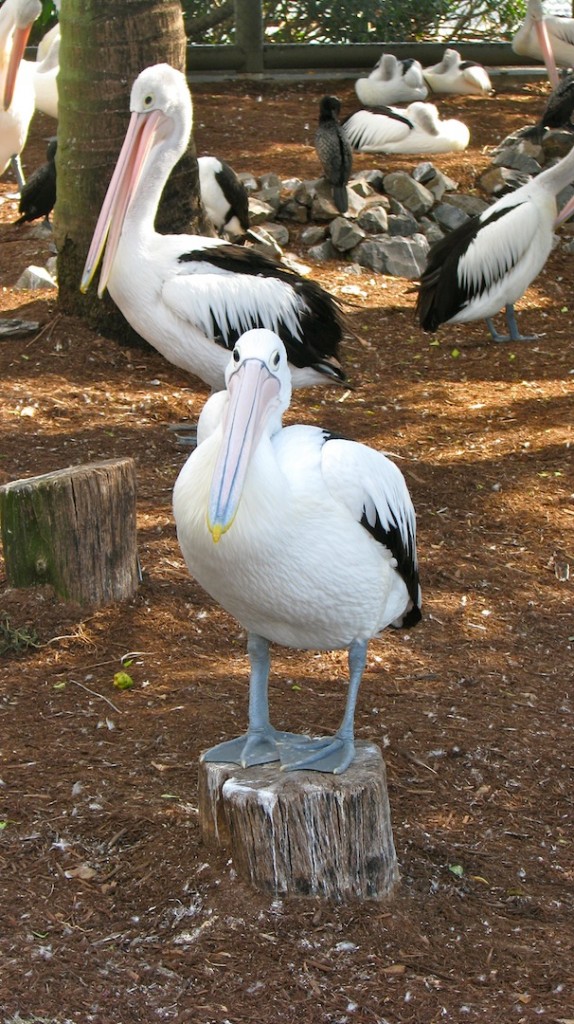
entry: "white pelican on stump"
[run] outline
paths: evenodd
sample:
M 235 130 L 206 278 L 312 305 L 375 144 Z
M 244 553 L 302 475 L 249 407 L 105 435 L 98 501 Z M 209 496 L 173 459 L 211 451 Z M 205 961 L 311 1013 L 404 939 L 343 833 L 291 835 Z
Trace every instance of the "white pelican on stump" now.
M 411 59 L 399 59 L 391 53 L 383 53 L 368 77 L 358 79 L 355 83 L 355 90 L 359 100 L 363 105 L 375 107 L 391 105 L 398 103 L 407 103 L 425 99 L 428 91 L 423 76 L 422 66 L 418 61 Z
M 400 469 L 381 453 L 359 443 L 334 436 L 317 426 L 297 425 L 282 428 L 282 416 L 290 403 L 291 381 L 284 345 L 272 331 L 250 330 L 238 340 L 226 371 L 226 390 L 209 398 L 200 417 L 198 446 L 180 472 L 174 490 L 174 510 L 179 542 L 189 570 L 203 588 L 247 629 L 250 665 L 248 732 L 205 751 L 202 760 L 250 765 L 279 761 L 284 770 L 309 769 L 340 774 L 354 757 L 353 721 L 359 688 L 366 661 L 368 641 L 389 626 L 411 626 L 420 620 L 421 597 L 417 567 L 415 513 Z M 348 649 L 350 680 L 345 712 L 335 736 L 316 738 L 277 731 L 270 723 L 268 703 L 269 643 L 302 649 Z
M 42 7 L 40 0 L 6 0 L 0 9 L 0 91 L 3 103 L 0 113 L 0 175 L 11 163 L 20 190 L 25 183 L 20 157 L 26 141 L 30 122 L 34 112 L 34 101 L 33 76 L 28 62 L 21 61 L 33 23 L 41 13 Z
M 492 86 L 489 75 L 483 66 L 475 62 L 462 59 L 459 52 L 447 47 L 440 62 L 423 70 L 423 78 L 433 94 L 482 95 L 487 95 L 492 92 Z
M 511 46 L 518 55 L 544 61 L 552 88 L 556 88 L 559 78 L 556 65 L 569 68 L 574 66 L 574 19 L 561 17 L 545 17 L 541 0 L 528 0 L 527 12 L 524 22 L 513 38 Z
M 168 65 L 162 64 L 145 69 L 136 79 L 131 92 L 131 121 L 98 219 L 81 282 L 83 292 L 89 285 L 105 248 L 97 293 L 101 296 L 106 289 L 132 327 L 172 363 L 204 380 L 213 390 L 223 387 L 228 355 L 238 336 L 250 328 L 266 326 L 278 332 L 286 345 L 295 387 L 346 380 L 336 355 L 342 331 L 340 314 L 334 299 L 317 284 L 254 252 L 216 238 L 187 235 L 161 235 L 154 230 L 154 221 L 163 188 L 173 167 L 186 149 L 192 126 L 192 100 L 183 74 Z
M 404 108 L 389 107 L 376 112 L 361 110 L 349 116 L 343 123 L 342 127 L 352 146 L 358 152 L 407 153 L 438 153 L 465 150 L 469 141 L 469 129 L 462 121 L 454 119 L 441 120 L 435 105 L 417 101 Z
M 574 146 L 568 155 L 513 192 L 503 196 L 484 212 L 471 218 L 432 246 L 427 257 L 427 266 L 421 277 L 416 308 L 420 324 L 425 331 L 435 331 L 442 323 L 464 323 L 485 318 L 492 340 L 496 342 L 534 340 L 537 335 L 521 335 L 516 322 L 514 305 L 543 268 L 552 249 L 554 228 L 569 217 L 574 209 L 574 196 L 565 206 L 558 217 L 556 196 L 574 179 Z M 504 307 L 509 334 L 501 335 L 495 328 L 492 319 Z

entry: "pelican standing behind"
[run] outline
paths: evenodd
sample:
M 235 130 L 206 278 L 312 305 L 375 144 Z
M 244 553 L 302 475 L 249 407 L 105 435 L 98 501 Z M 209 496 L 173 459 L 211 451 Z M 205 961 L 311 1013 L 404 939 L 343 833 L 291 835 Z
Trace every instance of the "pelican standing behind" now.
M 26 141 L 30 122 L 34 112 L 34 96 L 32 74 L 29 68 L 22 60 L 23 55 L 32 26 L 42 9 L 40 0 L 6 0 L 0 9 L 0 91 L 4 105 L 0 111 L 0 175 L 11 162 L 20 190 L 25 182 L 20 157 Z
M 268 326 L 279 333 L 287 347 L 295 386 L 345 380 L 336 355 L 342 331 L 337 303 L 320 286 L 262 256 L 219 239 L 187 235 L 159 235 L 153 226 L 164 183 L 186 148 L 192 125 L 192 102 L 184 75 L 164 63 L 143 70 L 132 87 L 130 125 L 97 222 L 80 287 L 87 290 L 105 247 L 98 291 L 100 297 L 107 286 L 112 298 L 134 329 L 174 364 L 201 378 L 213 389 L 222 388 L 229 351 L 240 334 L 253 327 Z
M 536 335 L 521 335 L 516 322 L 514 305 L 544 266 L 552 248 L 554 226 L 568 217 L 574 209 L 574 198 L 567 203 L 557 220 L 557 196 L 574 178 L 574 146 L 567 156 L 513 192 L 505 195 L 485 211 L 473 217 L 432 246 L 427 257 L 427 266 L 421 278 L 416 307 L 418 318 L 423 329 L 434 332 L 442 323 L 464 323 L 484 318 L 494 341 L 532 340 Z M 499 335 L 491 320 L 504 306 L 509 335 Z
M 423 70 L 423 77 L 430 90 L 435 94 L 486 95 L 492 92 L 492 86 L 489 75 L 484 67 L 473 61 L 462 60 L 460 53 L 454 49 L 446 48 L 440 62 Z
M 202 760 L 238 763 L 245 767 L 280 760 L 282 769 L 311 769 L 339 774 L 348 767 L 354 757 L 354 713 L 369 641 L 389 626 L 411 626 L 420 620 L 421 597 L 417 566 L 415 514 L 403 475 L 383 454 L 364 445 L 333 436 L 318 427 L 299 425 L 282 428 L 282 415 L 290 404 L 291 384 L 285 349 L 279 337 L 269 330 L 251 330 L 238 340 L 226 371 L 226 390 L 210 397 L 201 415 L 199 429 L 200 443 L 183 468 L 174 487 L 174 510 L 179 542 L 189 570 L 205 590 L 246 628 L 251 666 L 248 733 L 207 750 Z M 335 736 L 316 739 L 277 731 L 270 723 L 268 703 L 269 643 L 304 649 L 348 649 L 350 680 L 345 713 Z
M 35 105 L 36 109 L 54 118 L 58 118 L 58 86 L 60 38 L 59 32 L 53 40 L 45 56 L 41 61 L 31 62 L 22 62 L 29 64 L 32 75 L 34 89 Z
M 343 129 L 354 149 L 361 152 L 404 153 L 437 153 L 464 150 L 469 143 L 469 129 L 463 122 L 455 119 L 441 120 L 436 106 L 430 103 L 416 102 L 405 108 L 387 108 L 378 112 L 362 110 L 353 114 L 343 122 Z
M 517 54 L 544 61 L 552 88 L 556 88 L 559 78 L 556 65 L 569 68 L 574 66 L 574 19 L 561 17 L 545 17 L 542 0 L 528 0 L 527 12 L 523 23 L 512 40 L 512 48 Z
M 408 103 L 425 99 L 428 92 L 423 76 L 422 65 L 413 59 L 399 59 L 390 53 L 384 53 L 368 76 L 355 81 L 355 90 L 360 102 L 365 106 L 379 107 L 401 103 Z
M 249 201 L 246 187 L 229 164 L 213 156 L 203 156 L 198 158 L 198 164 L 201 200 L 210 219 L 220 237 L 239 238 L 244 237 L 249 228 Z

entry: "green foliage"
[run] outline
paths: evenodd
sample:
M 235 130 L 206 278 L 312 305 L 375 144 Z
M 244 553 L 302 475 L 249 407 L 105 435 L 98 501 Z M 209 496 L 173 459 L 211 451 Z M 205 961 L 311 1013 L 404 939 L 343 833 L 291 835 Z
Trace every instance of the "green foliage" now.
M 340 0 L 335 4 L 330 0 L 262 0 L 262 6 L 266 41 L 278 43 L 345 43 L 429 41 L 439 39 L 445 43 L 472 39 L 495 40 L 511 38 L 524 17 L 527 0 L 461 0 L 457 3 L 446 0 Z M 233 5 L 227 0 L 218 0 L 207 6 L 204 0 L 182 0 L 188 38 L 195 43 L 232 43 L 234 26 Z
M 0 655 L 8 653 L 22 652 L 30 648 L 38 648 L 40 645 L 38 636 L 35 630 L 24 627 L 13 627 L 10 623 L 8 616 L 0 620 Z

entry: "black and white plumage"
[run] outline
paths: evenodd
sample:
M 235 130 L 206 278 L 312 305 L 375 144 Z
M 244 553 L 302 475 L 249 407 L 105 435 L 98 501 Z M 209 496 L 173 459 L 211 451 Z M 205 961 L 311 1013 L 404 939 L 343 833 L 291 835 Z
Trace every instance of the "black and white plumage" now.
M 574 72 L 570 72 L 563 77 L 551 93 L 540 117 L 535 125 L 520 131 L 521 138 L 533 140 L 540 143 L 546 129 L 555 130 L 563 129 L 568 130 L 573 130 L 572 117 L 574 110 Z
M 324 96 L 320 102 L 319 122 L 315 137 L 315 147 L 327 182 L 331 185 L 334 203 L 340 213 L 345 213 L 348 209 L 347 185 L 352 171 L 352 147 L 339 122 L 341 103 L 336 96 Z
M 309 769 L 340 774 L 354 757 L 353 722 L 359 687 L 366 661 L 368 641 L 389 626 L 413 626 L 420 620 L 421 595 L 417 565 L 415 512 L 401 471 L 383 454 L 357 442 L 336 437 L 316 426 L 282 426 L 282 417 L 290 403 L 291 383 L 284 345 L 271 330 L 250 331 L 238 340 L 226 371 L 226 390 L 213 395 L 206 404 L 199 421 L 199 445 L 182 469 L 175 486 L 173 506 L 180 546 L 190 571 L 204 589 L 246 628 L 251 665 L 248 731 L 205 752 L 202 760 L 238 763 L 245 767 L 280 760 L 282 769 Z M 302 649 L 348 649 L 350 680 L 345 714 L 336 735 L 317 739 L 277 731 L 270 723 L 268 703 L 269 643 Z
M 545 265 L 553 244 L 553 234 L 557 221 L 557 196 L 574 177 L 574 148 L 559 163 L 545 170 L 515 191 L 503 196 L 488 209 L 457 228 L 431 247 L 420 283 L 416 309 L 420 324 L 425 330 L 434 331 L 443 323 L 464 323 L 484 318 L 494 341 L 529 340 L 533 337 L 520 334 L 515 320 L 514 305 Z M 500 335 L 493 326 L 492 318 L 505 307 L 509 335 Z M 560 214 L 560 221 L 566 219 L 574 206 L 574 200 L 569 202 Z
M 249 202 L 247 188 L 228 163 L 213 156 L 203 156 L 198 158 L 198 163 L 201 199 L 209 217 L 220 237 L 228 237 L 233 240 L 244 237 L 249 229 Z
M 49 142 L 46 155 L 46 162 L 34 171 L 23 187 L 20 194 L 19 209 L 20 216 L 14 223 L 19 224 L 33 221 L 42 217 L 49 223 L 49 216 L 56 202 L 56 172 L 55 159 L 57 148 L 57 141 L 54 137 Z
M 489 75 L 483 66 L 473 61 L 463 60 L 459 52 L 451 48 L 446 48 L 440 62 L 427 68 L 423 68 L 423 76 L 426 83 L 433 94 L 482 95 L 487 95 L 493 90 Z
M 469 129 L 462 121 L 455 119 L 441 120 L 435 104 L 417 101 L 404 108 L 389 107 L 374 111 L 360 110 L 349 116 L 343 123 L 342 127 L 354 150 L 362 152 L 403 153 L 438 153 L 464 150 L 469 143 Z
M 164 183 L 187 145 L 192 125 L 192 102 L 184 74 L 163 63 L 143 70 L 131 89 L 131 118 L 126 137 L 99 216 L 85 266 L 81 287 L 84 292 L 89 286 L 105 247 L 97 294 L 107 290 L 133 328 L 171 362 L 197 376 L 214 389 L 222 388 L 229 351 L 239 335 L 252 327 L 266 326 L 280 334 L 287 348 L 295 387 L 346 380 L 336 356 L 342 332 L 341 316 L 335 300 L 317 284 L 256 253 L 215 238 L 187 235 L 158 235 L 153 226 Z
M 359 100 L 365 107 L 377 107 L 403 103 L 409 103 L 426 98 L 428 91 L 424 78 L 421 63 L 412 59 L 399 59 L 391 53 L 384 53 L 367 77 L 358 79 L 355 83 L 355 90 Z

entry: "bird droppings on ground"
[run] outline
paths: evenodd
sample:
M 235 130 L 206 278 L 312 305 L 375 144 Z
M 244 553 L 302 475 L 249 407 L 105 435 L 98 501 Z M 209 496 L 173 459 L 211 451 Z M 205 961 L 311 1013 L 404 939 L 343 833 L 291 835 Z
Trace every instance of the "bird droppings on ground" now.
M 420 1024 L 432 1021 L 555 1021 L 572 1018 L 574 950 L 572 852 L 572 577 L 574 506 L 572 476 L 574 259 L 559 247 L 518 306 L 540 338 L 533 343 L 492 346 L 479 323 L 423 334 L 414 323 L 414 283 L 332 261 L 311 267 L 310 276 L 345 301 L 350 320 L 341 355 L 354 390 L 311 390 L 295 398 L 292 420 L 319 424 L 386 450 L 404 472 L 417 512 L 424 620 L 410 634 L 390 633 L 371 645 L 356 714 L 357 738 L 377 742 L 384 751 L 401 882 L 393 903 L 334 906 L 317 900 L 277 900 L 254 893 L 237 881 L 231 864 L 200 845 L 197 817 L 197 761 L 200 751 L 245 727 L 247 663 L 243 633 L 193 582 L 179 553 L 171 509 L 172 487 L 185 457 L 167 426 L 198 416 L 208 391 L 148 349 L 122 348 L 60 313 L 52 294 L 15 292 L 13 286 L 25 266 L 46 264 L 50 242 L 13 223 L 19 211 L 12 178 L 0 181 L 0 316 L 41 324 L 36 334 L 2 339 L 1 349 L 0 482 L 102 458 L 133 455 L 137 465 L 139 553 L 144 577 L 135 601 L 93 613 L 54 601 L 52 593 L 0 590 L 1 638 L 11 645 L 0 660 L 0 849 L 2 1022 L 47 1020 L 50 1024 L 150 1024 L 154 1021 L 248 1024 L 334 1024 L 339 1021 Z M 337 93 L 346 113 L 357 108 L 353 80 L 273 86 L 262 83 L 194 86 L 197 152 L 214 152 L 239 172 L 310 178 L 320 173 L 312 140 L 320 96 Z M 499 140 L 536 120 L 549 94 L 544 84 L 512 86 L 495 78 L 495 96 L 454 98 L 439 103 L 444 116 L 461 118 L 472 129 L 469 150 L 432 159 L 464 192 L 486 198 L 476 184 Z M 277 726 L 305 730 L 310 720 L 336 729 L 346 690 L 345 654 L 274 650 L 271 695 Z M 28 173 L 42 162 L 54 122 L 35 116 L 23 163 Z M 384 171 L 412 170 L 417 157 L 383 158 Z M 295 232 L 287 251 L 301 262 L 309 262 Z M 113 686 L 120 671 L 134 681 L 125 691 Z M 373 155 L 355 154 L 357 168 L 372 167 Z

